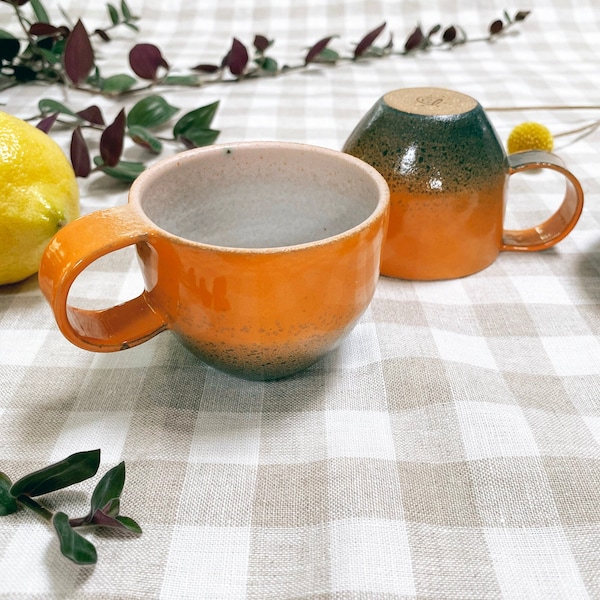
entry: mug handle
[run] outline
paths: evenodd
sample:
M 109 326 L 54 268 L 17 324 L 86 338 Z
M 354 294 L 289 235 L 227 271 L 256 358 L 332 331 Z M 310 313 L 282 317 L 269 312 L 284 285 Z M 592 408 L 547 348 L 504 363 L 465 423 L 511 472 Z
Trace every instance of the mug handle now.
M 55 235 L 43 254 L 38 275 L 40 288 L 53 310 L 59 329 L 70 342 L 84 349 L 99 352 L 108 352 L 122 350 L 143 343 L 167 328 L 166 319 L 156 311 L 149 301 L 146 289 L 141 295 L 122 304 L 100 310 L 91 310 L 74 307 L 68 304 L 68 293 L 74 281 L 92 262 L 106 254 L 149 239 L 148 225 L 142 222 L 127 205 L 92 212 L 70 223 Z
M 577 223 L 583 208 L 584 195 L 580 182 L 566 167 L 561 158 L 549 152 L 538 150 L 521 152 L 512 154 L 507 157 L 509 175 L 532 169 L 549 168 L 562 174 L 566 179 L 566 193 L 561 205 L 558 209 L 549 219 L 534 227 L 522 230 L 504 230 L 501 251 L 537 251 L 551 247 L 567 236 Z

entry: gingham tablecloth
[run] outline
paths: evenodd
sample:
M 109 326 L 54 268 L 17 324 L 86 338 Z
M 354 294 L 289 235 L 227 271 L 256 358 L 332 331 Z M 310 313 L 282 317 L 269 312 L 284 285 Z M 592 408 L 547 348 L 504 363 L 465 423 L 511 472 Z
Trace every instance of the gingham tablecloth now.
M 586 194 L 586 206 L 576 230 L 556 248 L 537 254 L 504 254 L 486 271 L 455 281 L 421 283 L 382 278 L 371 307 L 339 350 L 303 374 L 275 383 L 247 383 L 203 366 L 168 333 L 119 354 L 92 354 L 71 346 L 60 334 L 34 277 L 21 284 L 0 288 L 0 468 L 14 479 L 79 450 L 101 448 L 101 473 L 124 459 L 127 471 L 121 511 L 141 523 L 142 536 L 90 534 L 100 558 L 95 567 L 77 567 L 62 557 L 50 527 L 27 510 L 0 519 L 0 598 L 12 599 L 372 599 L 600 599 L 600 167 L 597 132 L 558 137 L 556 150 L 579 176 Z M 502 0 L 433 0 L 429 2 L 386 0 L 241 0 L 201 2 L 130 0 L 132 11 L 140 15 L 140 34 L 118 29 L 111 44 L 99 48 L 105 74 L 124 71 L 127 50 L 138 40 L 158 44 L 171 64 L 181 69 L 222 59 L 234 36 L 250 47 L 257 32 L 275 40 L 269 54 L 282 62 L 299 63 L 309 45 L 328 35 L 338 34 L 332 45 L 346 54 L 365 33 L 384 22 L 400 47 L 415 25 L 458 24 L 472 37 L 480 37 L 503 10 L 532 9 L 530 17 L 510 34 L 491 43 L 475 42 L 454 49 L 292 72 L 280 77 L 186 90 L 159 90 L 173 104 L 187 110 L 221 100 L 214 126 L 222 130 L 219 141 L 270 139 L 304 142 L 339 149 L 358 120 L 383 93 L 401 87 L 440 85 L 475 96 L 485 108 L 557 107 L 489 112 L 503 140 L 517 123 L 532 119 L 546 124 L 556 135 L 600 120 L 600 110 L 571 107 L 600 106 L 600 11 L 595 0 L 531 0 L 529 5 L 507 4 Z M 100 297 L 107 306 L 136 294 L 141 283 L 134 255 L 123 250 L 93 266 L 74 291 L 76 303 L 92 302 Z M 560 186 L 539 173 L 515 177 L 507 219 L 522 227 L 540 220 L 558 200 Z M 23 118 L 35 115 L 39 98 L 52 97 L 79 109 L 96 102 L 113 119 L 123 103 L 31 84 L 0 93 L 1 108 Z M 126 202 L 126 187 L 97 176 L 81 181 L 83 212 Z M 47 497 L 51 505 L 73 515 L 86 512 L 92 481 Z M 62 0 L 66 12 L 82 16 L 88 29 L 107 23 L 104 5 Z M 0 29 L 9 21 L 10 7 L 0 3 Z M 68 152 L 68 131 L 53 134 Z M 47 9 L 59 20 L 58 3 L 45 1 Z M 141 152 L 128 146 L 125 156 L 135 160 Z

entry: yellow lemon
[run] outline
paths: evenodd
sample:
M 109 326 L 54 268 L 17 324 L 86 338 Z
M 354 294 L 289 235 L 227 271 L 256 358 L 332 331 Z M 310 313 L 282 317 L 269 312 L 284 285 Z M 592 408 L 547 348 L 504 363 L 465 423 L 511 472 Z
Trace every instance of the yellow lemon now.
M 20 119 L 0 111 L 0 285 L 21 281 L 37 272 L 42 254 L 49 241 L 60 228 L 80 215 L 79 190 L 72 167 L 62 150 L 52 138 L 42 131 Z
M 545 126 L 535 122 L 524 122 L 514 128 L 509 135 L 507 142 L 507 149 L 509 154 L 522 151 L 531 150 L 541 150 L 552 151 L 554 142 L 551 132 Z

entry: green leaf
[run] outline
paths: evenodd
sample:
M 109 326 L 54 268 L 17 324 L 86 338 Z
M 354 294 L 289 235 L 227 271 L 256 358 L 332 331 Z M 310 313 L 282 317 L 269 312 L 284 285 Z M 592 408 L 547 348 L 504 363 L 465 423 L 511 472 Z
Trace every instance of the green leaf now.
M 50 23 L 48 15 L 40 0 L 30 0 L 31 5 L 34 13 L 38 22 L 45 23 Z
M 43 115 L 58 113 L 65 114 L 73 117 L 79 119 L 75 112 L 70 109 L 66 106 L 59 102 L 52 99 L 43 99 L 38 102 L 38 107 L 40 111 Z
M 115 25 L 119 24 L 119 16 L 117 8 L 112 4 L 108 3 L 106 4 L 109 16 L 110 19 L 113 25 Z
M 4 473 L 0 472 L 0 516 L 5 516 L 14 513 L 19 509 L 15 498 L 10 493 L 10 488 L 12 484 L 11 480 Z
M 47 50 L 43 48 L 38 47 L 37 51 L 41 54 L 50 65 L 56 65 L 62 61 L 61 55 L 53 50 Z
M 92 495 L 91 502 L 91 511 L 92 516 L 97 510 L 103 510 L 111 501 L 120 497 L 125 481 L 125 465 L 123 461 L 121 463 L 109 470 L 101 479 L 97 484 Z
M 103 92 L 112 93 L 120 93 L 130 89 L 138 82 L 135 78 L 127 74 L 118 74 L 116 75 L 110 76 L 101 81 L 100 87 Z
M 129 112 L 127 119 L 127 125 L 130 127 L 136 125 L 148 128 L 156 127 L 163 124 L 173 117 L 180 109 L 169 104 L 162 96 L 152 95 L 141 100 L 134 105 Z
M 8 32 L 0 29 L 0 65 L 3 60 L 10 62 L 20 53 L 20 43 L 18 39 Z
M 129 134 L 132 140 L 137 144 L 157 154 L 161 153 L 163 146 L 160 140 L 153 136 L 147 128 L 135 125 L 130 127 L 129 128 Z
M 61 553 L 72 561 L 77 564 L 84 565 L 95 564 L 97 561 L 97 553 L 94 545 L 78 533 L 70 526 L 68 516 L 62 512 L 58 512 L 53 517 L 52 522 L 60 541 L 60 545 Z
M 61 461 L 27 475 L 15 482 L 10 489 L 10 493 L 14 496 L 27 495 L 33 497 L 48 493 L 78 483 L 95 475 L 100 463 L 100 449 L 81 452 L 73 454 Z
M 117 516 L 116 519 L 118 521 L 128 530 L 134 533 L 142 533 L 142 530 L 138 523 L 131 518 L 124 516 Z
M 192 128 L 187 130 L 177 138 L 183 142 L 187 146 L 191 148 L 196 147 L 203 147 L 214 143 L 220 134 L 220 131 L 207 128 L 200 128 L 196 129 Z
M 133 182 L 146 168 L 143 163 L 137 162 L 120 161 L 115 167 L 109 167 L 103 166 L 103 159 L 99 156 L 95 156 L 93 160 L 96 166 L 100 167 L 105 174 L 114 178 L 115 179 L 129 183 Z
M 125 25 L 135 32 L 138 32 L 138 34 L 140 30 L 138 26 L 131 22 L 125 22 L 124 25 Z
M 101 75 L 100 70 L 96 64 L 93 71 L 89 76 L 86 81 L 91 87 L 101 88 L 102 86 L 103 79 Z
M 259 67 L 263 70 L 269 73 L 276 73 L 278 70 L 278 62 L 270 57 L 266 57 L 261 60 L 256 61 Z
M 165 85 L 184 86 L 195 87 L 201 85 L 201 82 L 199 77 L 192 75 L 171 76 L 164 78 L 161 83 Z
M 126 21 L 128 21 L 132 19 L 132 14 L 128 5 L 126 1 L 122 0 L 121 5 L 121 10 L 124 17 Z
M 215 102 L 189 112 L 183 115 L 174 126 L 173 131 L 174 138 L 187 137 L 186 133 L 192 130 L 203 130 L 209 128 L 213 120 L 219 105 L 219 101 Z
M 340 56 L 338 52 L 334 50 L 329 48 L 324 48 L 320 53 L 314 62 L 321 63 L 335 63 L 339 60 Z

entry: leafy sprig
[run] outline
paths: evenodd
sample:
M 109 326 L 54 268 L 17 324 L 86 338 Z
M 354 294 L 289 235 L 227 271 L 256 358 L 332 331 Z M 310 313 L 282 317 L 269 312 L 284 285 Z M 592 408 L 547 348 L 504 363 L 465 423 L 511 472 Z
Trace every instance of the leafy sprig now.
M 438 48 L 448 49 L 471 42 L 492 41 L 505 34 L 517 24 L 525 20 L 531 11 L 519 11 L 512 16 L 505 10 L 502 18 L 496 19 L 489 24 L 486 36 L 470 38 L 462 27 L 455 25 L 444 26 L 437 24 L 425 32 L 418 24 L 399 48 L 394 41 L 394 35 L 390 33 L 387 42 L 382 45 L 375 43 L 387 27 L 387 21 L 367 32 L 354 46 L 350 54 L 344 54 L 333 47 L 333 43 L 339 36 L 331 35 L 321 39 L 307 48 L 303 61 L 295 65 L 281 64 L 266 53 L 276 43 L 263 35 L 256 35 L 250 48 L 236 38 L 220 63 L 201 63 L 191 69 L 201 75 L 195 78 L 191 76 L 179 80 L 180 84 L 195 85 L 202 85 L 232 80 L 236 81 L 268 75 L 273 76 L 308 68 L 311 64 L 337 65 L 347 62 L 396 56 L 405 56 Z
M 210 127 L 220 105 L 218 101 L 185 113 L 170 128 L 170 136 L 159 131 L 167 126 L 180 109 L 168 103 L 161 95 L 150 95 L 138 101 L 128 112 L 122 109 L 111 123 L 107 125 L 101 110 L 98 106 L 92 105 L 76 112 L 64 104 L 52 99 L 43 99 L 37 104 L 42 118 L 37 127 L 48 133 L 57 121 L 73 129 L 70 146 L 70 157 L 76 176 L 87 177 L 94 172 L 102 172 L 114 178 L 128 183 L 134 180 L 146 167 L 144 162 L 122 160 L 122 154 L 126 137 L 152 155 L 161 154 L 165 142 L 177 143 L 187 148 L 209 145 L 215 142 L 220 132 Z M 91 157 L 89 147 L 84 135 L 84 131 L 93 131 L 100 134 L 99 145 L 99 155 Z
M 38 502 L 34 498 L 56 491 L 83 481 L 96 475 L 100 464 L 100 449 L 72 454 L 64 459 L 25 476 L 13 483 L 7 475 L 0 471 L 0 517 L 16 513 L 20 506 L 28 508 L 41 517 L 51 523 L 59 539 L 61 553 L 73 562 L 82 565 L 97 563 L 97 552 L 95 546 L 86 538 L 79 533 L 78 528 L 105 527 L 136 534 L 142 533 L 140 526 L 131 518 L 120 515 L 120 497 L 125 483 L 125 466 L 123 462 L 107 471 L 97 484 L 92 494 L 89 512 L 84 517 L 70 518 L 62 511 L 52 512 Z
M 0 91 L 19 84 L 35 81 L 50 84 L 62 84 L 70 88 L 113 98 L 145 92 L 151 95 L 139 101 L 126 115 L 123 108 L 108 126 L 99 108 L 94 105 L 75 110 L 52 100 L 41 100 L 38 127 L 49 133 L 56 122 L 71 126 L 73 130 L 70 147 L 70 157 L 77 177 L 87 177 L 96 171 L 129 183 L 145 169 L 145 163 L 122 160 L 125 137 L 142 147 L 152 156 L 161 153 L 164 142 L 175 142 L 186 148 L 208 145 L 215 142 L 220 132 L 211 127 L 219 102 L 197 108 L 181 116 L 173 125 L 167 138 L 161 131 L 179 111 L 154 91 L 160 86 L 194 87 L 235 82 L 269 76 L 278 76 L 320 65 L 336 66 L 344 63 L 427 52 L 435 48 L 450 49 L 468 42 L 495 40 L 529 16 L 529 11 L 519 11 L 512 16 L 507 12 L 489 25 L 485 37 L 472 38 L 458 25 L 435 25 L 426 31 L 418 24 L 402 44 L 396 46 L 392 32 L 384 44 L 377 43 L 387 28 L 386 22 L 366 32 L 346 55 L 333 46 L 338 35 L 330 35 L 308 46 L 299 63 L 290 65 L 280 62 L 271 54 L 275 41 L 262 34 L 255 35 L 251 46 L 234 37 L 221 60 L 214 63 L 202 62 L 178 74 L 173 74 L 171 64 L 155 44 L 144 42 L 135 44 L 127 55 L 130 71 L 104 76 L 96 58 L 95 42 L 110 42 L 112 29 L 125 27 L 138 33 L 137 17 L 124 0 L 119 5 L 106 3 L 108 23 L 90 33 L 80 18 L 74 22 L 69 15 L 61 11 L 64 22 L 53 25 L 41 0 L 0 0 L 11 6 L 22 30 L 21 39 L 0 28 Z M 99 155 L 91 157 L 84 132 L 99 132 Z
M 69 15 L 63 14 L 67 23 L 58 25 L 51 24 L 47 13 L 40 0 L 0 0 L 12 6 L 25 37 L 25 48 L 21 40 L 6 31 L 0 30 L 0 88 L 35 79 L 39 81 L 54 83 L 58 82 L 75 88 L 111 96 L 140 91 L 158 85 L 196 86 L 268 75 L 276 75 L 299 69 L 304 69 L 315 63 L 330 64 L 396 55 L 405 55 L 438 47 L 449 48 L 470 42 L 494 40 L 528 17 L 531 11 L 519 11 L 512 16 L 506 10 L 501 18 L 491 22 L 484 37 L 470 38 L 464 29 L 457 25 L 443 26 L 437 23 L 425 33 L 420 24 L 411 32 L 404 43 L 397 47 L 391 32 L 385 45 L 375 45 L 377 40 L 387 27 L 385 22 L 363 35 L 348 55 L 332 48 L 332 41 L 340 36 L 331 35 L 308 46 L 302 61 L 295 65 L 282 64 L 269 53 L 275 41 L 261 34 L 255 35 L 251 48 L 235 37 L 221 60 L 216 63 L 199 63 L 181 75 L 172 75 L 170 65 L 156 45 L 149 43 L 136 43 L 128 54 L 129 66 L 138 79 L 127 73 L 103 77 L 96 62 L 92 37 L 97 37 L 104 41 L 110 41 L 110 29 L 124 25 L 137 32 L 139 17 L 133 15 L 126 1 L 121 0 L 120 10 L 110 2 L 106 5 L 110 24 L 89 34 L 80 18 L 73 26 Z M 31 15 L 27 16 L 21 7 L 31 4 Z

